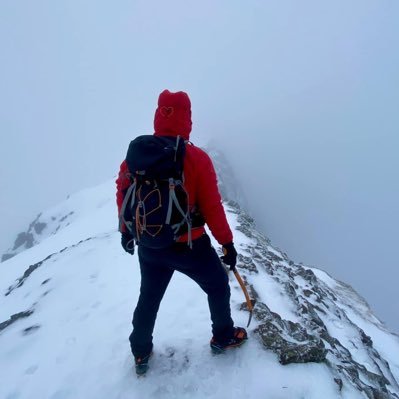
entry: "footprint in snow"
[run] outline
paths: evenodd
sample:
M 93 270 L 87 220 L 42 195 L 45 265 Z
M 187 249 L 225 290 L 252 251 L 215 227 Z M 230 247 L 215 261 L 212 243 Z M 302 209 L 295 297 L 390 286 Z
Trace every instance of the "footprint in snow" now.
M 32 365 L 34 366 L 30 366 L 29 368 L 25 370 L 25 374 L 28 375 L 33 375 L 38 369 L 39 368 L 38 365 Z

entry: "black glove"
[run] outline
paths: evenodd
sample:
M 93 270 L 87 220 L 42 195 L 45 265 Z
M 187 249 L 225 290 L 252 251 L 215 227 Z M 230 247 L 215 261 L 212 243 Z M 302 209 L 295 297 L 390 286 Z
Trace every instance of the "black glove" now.
M 230 271 L 234 271 L 236 270 L 235 265 L 236 267 L 237 257 L 237 252 L 234 246 L 233 242 L 232 242 L 222 246 L 222 248 L 224 256 L 221 257 L 221 259 L 226 265 L 230 266 Z
M 121 236 L 121 244 L 124 250 L 128 253 L 132 255 L 134 254 L 134 246 L 135 244 L 133 236 L 129 233 L 127 232 L 123 232 Z

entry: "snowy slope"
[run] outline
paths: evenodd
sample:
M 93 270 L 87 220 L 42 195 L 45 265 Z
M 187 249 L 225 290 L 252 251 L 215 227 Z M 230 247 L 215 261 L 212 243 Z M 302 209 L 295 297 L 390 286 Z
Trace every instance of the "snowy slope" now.
M 387 331 L 372 313 L 368 306 L 350 287 L 338 282 L 321 270 L 297 265 L 257 232 L 251 220 L 233 204 L 226 204 L 229 221 L 235 229 L 235 240 L 240 253 L 239 269 L 253 295 L 258 301 L 248 343 L 238 350 L 221 356 L 212 356 L 209 348 L 210 322 L 206 297 L 194 283 L 184 276 L 175 273 L 161 306 L 154 335 L 155 351 L 151 368 L 146 378 L 138 379 L 134 375 L 128 339 L 131 316 L 138 296 L 140 279 L 137 257 L 123 253 L 117 228 L 113 181 L 71 196 L 65 202 L 43 214 L 49 222 L 49 233 L 34 246 L 3 262 L 0 271 L 0 399 L 39 399 L 179 398 L 294 398 L 399 398 L 399 339 Z M 246 325 L 248 314 L 242 306 L 244 297 L 236 281 L 231 275 L 233 317 L 237 325 Z M 60 226 L 59 220 L 67 214 L 68 222 Z M 315 360 L 320 362 L 297 363 Z
M 72 223 L 81 223 L 87 220 L 92 224 L 93 212 L 97 213 L 102 206 L 102 202 L 96 200 L 98 189 L 97 187 L 84 190 L 79 193 L 72 196 L 68 196 L 67 200 L 57 206 L 39 214 L 35 219 L 28 227 L 26 231 L 19 233 L 13 244 L 6 253 L 2 255 L 2 261 L 9 259 L 27 249 L 31 248 L 41 242 L 41 241 L 62 231 Z M 93 235 L 98 228 L 108 229 L 111 215 L 108 213 L 108 209 L 104 209 L 107 213 L 93 225 Z M 111 197 L 102 200 L 112 203 Z M 103 223 L 100 228 L 99 223 Z M 72 240 L 77 237 L 71 237 Z

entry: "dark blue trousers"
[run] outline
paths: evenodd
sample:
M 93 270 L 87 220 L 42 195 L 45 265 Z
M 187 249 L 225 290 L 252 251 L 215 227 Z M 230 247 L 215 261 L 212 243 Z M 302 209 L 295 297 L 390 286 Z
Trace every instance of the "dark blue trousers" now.
M 206 234 L 193 241 L 193 249 L 189 248 L 187 244 L 179 243 L 170 248 L 157 250 L 146 248 L 142 246 L 138 247 L 141 275 L 141 283 L 140 294 L 133 318 L 133 331 L 129 338 L 133 355 L 139 357 L 147 355 L 152 349 L 153 331 L 159 306 L 168 285 L 175 270 L 183 273 L 194 280 L 208 296 L 208 300 L 212 323 L 212 331 L 215 338 L 221 342 L 230 339 L 233 335 L 233 322 L 230 309 L 230 289 L 227 275 L 215 250 L 211 245 L 210 239 Z M 181 301 L 184 301 L 184 293 L 182 293 Z

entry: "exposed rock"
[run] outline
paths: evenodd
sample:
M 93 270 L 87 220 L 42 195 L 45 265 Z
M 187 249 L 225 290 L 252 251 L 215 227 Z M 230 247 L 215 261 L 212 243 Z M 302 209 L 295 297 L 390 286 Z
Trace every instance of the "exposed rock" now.
M 278 355 L 281 364 L 316 362 L 321 362 L 325 360 L 327 351 L 322 340 L 308 334 L 306 332 L 299 324 L 293 324 L 291 327 L 291 331 L 296 338 L 296 342 L 294 341 L 291 342 L 284 338 L 284 331 L 271 322 L 267 322 L 258 326 L 255 331 L 259 334 L 263 345 L 268 349 L 270 349 Z
M 58 221 L 63 222 L 66 220 L 72 215 L 75 213 L 72 211 L 71 212 L 64 216 Z
M 38 222 L 33 225 L 33 227 L 34 229 L 37 234 L 41 234 L 43 230 L 44 230 L 47 225 L 46 223 L 45 223 Z
M 338 385 L 339 389 L 340 393 L 341 392 L 343 387 L 343 383 L 342 379 L 338 378 L 334 378 L 334 382 Z
M 253 220 L 236 207 L 237 218 L 240 224 L 237 229 L 253 241 L 240 247 L 251 256 L 239 255 L 238 264 L 251 297 L 257 300 L 253 315 L 258 322 L 255 332 L 266 350 L 271 350 L 278 355 L 281 364 L 312 362 L 325 362 L 332 372 L 333 379 L 341 391 L 347 383 L 352 385 L 370 399 L 399 399 L 399 386 L 387 363 L 374 347 L 371 338 L 361 329 L 350 320 L 343 307 L 339 307 L 339 300 L 333 291 L 309 268 L 291 261 L 286 254 L 271 246 L 270 241 L 254 228 Z M 259 273 L 259 268 L 266 272 L 269 278 L 275 281 L 282 290 L 281 294 L 285 295 L 291 303 L 292 311 L 298 322 L 283 319 L 269 308 L 263 299 L 267 299 L 267 293 L 258 293 L 250 281 L 254 273 Z M 350 352 L 354 348 L 365 351 L 374 369 L 369 369 L 355 361 Z M 330 334 L 329 327 L 331 323 L 338 328 L 345 328 L 353 338 L 347 342 L 340 342 L 337 338 Z M 367 310 L 368 304 L 361 298 L 347 285 L 337 282 L 338 289 L 348 294 L 355 301 L 364 301 L 361 305 Z M 246 304 L 242 303 L 241 309 L 246 309 Z
M 3 262 L 9 259 L 10 259 L 16 255 L 11 253 L 10 253 L 7 253 L 3 254 L 1 258 L 1 262 Z
M 33 308 L 29 310 L 20 312 L 16 314 L 13 314 L 9 319 L 5 321 L 0 323 L 0 332 L 4 330 L 4 329 L 8 327 L 12 324 L 21 319 L 26 318 L 33 314 L 34 312 Z
M 258 273 L 258 270 L 255 263 L 254 262 L 251 257 L 247 257 L 240 254 L 238 254 L 237 265 L 240 269 L 244 269 L 250 272 L 257 273 Z
M 29 335 L 35 332 L 39 329 L 41 328 L 41 326 L 36 324 L 37 325 L 33 325 L 24 329 L 22 332 L 23 335 Z
M 33 234 L 29 232 L 22 232 L 20 233 L 19 233 L 14 243 L 13 250 L 17 250 L 19 247 L 23 246 L 26 248 L 30 248 L 33 246 L 34 242 Z
M 12 247 L 9 248 L 1 257 L 1 263 L 13 257 L 22 251 L 30 248 L 36 245 L 44 238 L 59 231 L 63 227 L 69 224 L 64 222 L 75 213 L 72 211 L 65 215 L 49 216 L 43 216 L 41 213 L 31 222 L 26 231 L 19 233 L 16 238 Z M 58 226 L 54 222 L 58 220 Z
M 361 337 L 361 339 L 364 344 L 370 347 L 372 347 L 373 343 L 371 338 L 365 334 L 363 330 L 360 331 Z
M 8 289 L 5 295 L 6 296 L 7 296 L 15 289 L 21 287 L 29 276 L 39 267 L 45 262 L 49 259 L 55 255 L 56 254 L 51 254 L 41 261 L 29 266 L 27 270 L 25 270 L 24 274 L 11 286 Z

